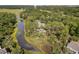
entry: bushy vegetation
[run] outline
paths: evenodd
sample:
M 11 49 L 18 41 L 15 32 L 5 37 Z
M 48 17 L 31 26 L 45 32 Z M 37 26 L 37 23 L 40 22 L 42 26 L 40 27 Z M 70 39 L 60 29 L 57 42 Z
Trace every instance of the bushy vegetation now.
M 68 43 L 73 40 L 74 41 L 78 41 L 79 37 L 79 13 L 78 15 L 79 8 L 77 7 L 44 7 L 46 8 L 41 7 L 37 7 L 37 9 L 29 8 L 24 11 L 21 15 L 21 18 L 22 16 L 25 20 L 25 24 L 26 38 L 28 37 L 31 38 L 26 40 L 31 43 L 31 44 L 35 46 L 43 52 L 50 53 L 69 53 L 67 52 L 67 48 L 66 48 Z
M 14 14 L 7 13 L 1 12 L 0 13 L 0 45 L 2 45 L 2 42 L 5 40 L 9 39 L 11 34 L 13 33 L 13 29 L 16 28 L 14 26 L 16 22 L 15 18 L 16 20 L 16 18 Z
M 15 14 L 4 12 L 0 12 L 0 45 L 2 48 L 6 48 L 8 52 L 9 52 L 13 51 L 11 49 L 15 47 L 16 47 L 16 43 L 14 42 L 12 37 L 11 36 L 14 31 L 15 26 L 16 22 L 16 18 Z
M 58 6 L 60 7 L 56 6 L 39 6 L 36 8 L 24 8 L 22 11 L 24 12 L 19 12 L 21 11 L 14 13 L 15 11 L 12 13 L 10 9 L 10 13 L 6 12 L 0 12 L 0 45 L 2 48 L 6 48 L 7 51 L 11 53 L 30 53 L 28 54 L 37 53 L 52 53 L 50 54 L 55 53 L 55 54 L 58 53 L 68 53 L 67 46 L 68 43 L 72 41 L 79 41 L 79 8 L 77 7 L 64 7 Z M 39 51 L 34 51 L 30 50 L 22 49 L 19 45 L 17 41 L 16 35 L 17 31 L 17 25 L 16 27 L 17 22 L 16 19 L 16 15 L 19 15 L 20 13 L 20 18 L 24 20 L 21 21 L 24 21 L 24 27 L 25 25 L 24 29 L 25 27 L 24 32 L 25 30 L 24 35 L 24 37 L 28 43 L 38 50 Z

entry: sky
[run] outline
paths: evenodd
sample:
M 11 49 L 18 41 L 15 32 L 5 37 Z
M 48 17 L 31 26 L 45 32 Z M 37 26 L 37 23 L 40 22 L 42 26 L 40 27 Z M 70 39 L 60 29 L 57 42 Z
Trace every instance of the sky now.
M 79 0 L 0 0 L 0 5 L 79 5 Z

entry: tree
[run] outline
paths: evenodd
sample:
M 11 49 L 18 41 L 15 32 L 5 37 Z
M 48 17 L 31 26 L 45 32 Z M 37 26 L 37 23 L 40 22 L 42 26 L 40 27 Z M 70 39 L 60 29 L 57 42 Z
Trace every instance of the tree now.
M 58 47 L 56 51 L 58 50 L 60 52 L 62 51 L 64 53 L 64 50 L 66 49 L 65 47 L 66 47 L 67 42 L 66 42 L 68 37 L 68 32 L 70 31 L 68 30 L 68 26 L 66 26 L 61 22 L 54 21 L 54 22 L 48 22 L 47 26 L 48 30 L 50 33 L 49 37 L 50 38 L 49 41 L 50 43 L 53 42 L 53 41 L 56 42 L 57 42 L 52 44 L 53 45 L 53 44 L 57 44 L 60 45 L 60 47 Z M 57 48 L 53 46 L 53 48 Z M 58 50 L 59 49 L 61 48 L 61 50 Z M 55 50 L 55 49 L 52 49 Z M 51 40 L 51 41 L 50 41 Z M 63 47 L 63 48 L 62 47 Z M 62 50 L 63 49 L 63 50 Z

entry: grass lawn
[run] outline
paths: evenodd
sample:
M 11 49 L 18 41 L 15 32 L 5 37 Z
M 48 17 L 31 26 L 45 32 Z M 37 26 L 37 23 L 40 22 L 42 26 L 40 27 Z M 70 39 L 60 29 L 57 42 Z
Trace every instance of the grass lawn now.
M 18 15 L 22 12 L 20 11 L 23 11 L 23 9 L 0 9 L 0 12 L 4 12 L 13 13 L 17 15 Z

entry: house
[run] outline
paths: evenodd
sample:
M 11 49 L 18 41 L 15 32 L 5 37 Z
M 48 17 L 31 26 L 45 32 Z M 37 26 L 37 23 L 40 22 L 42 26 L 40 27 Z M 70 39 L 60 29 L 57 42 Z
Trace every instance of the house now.
M 0 54 L 7 54 L 7 52 L 5 48 L 2 49 L 0 46 Z
M 44 27 L 45 27 L 45 23 L 41 23 L 41 21 L 40 20 L 36 20 L 37 23 L 39 28 Z
M 79 42 L 70 41 L 72 42 L 68 43 L 67 48 L 73 51 L 77 54 L 79 53 Z

